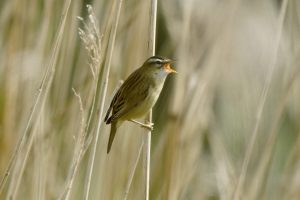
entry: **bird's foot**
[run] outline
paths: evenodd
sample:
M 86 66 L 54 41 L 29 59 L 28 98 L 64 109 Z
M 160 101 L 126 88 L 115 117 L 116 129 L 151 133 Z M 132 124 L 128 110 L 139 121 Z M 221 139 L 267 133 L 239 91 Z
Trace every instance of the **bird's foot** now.
M 154 123 L 149 123 L 151 122 L 146 121 L 146 123 L 142 123 L 138 121 L 134 120 L 130 119 L 132 120 L 128 120 L 135 123 L 139 125 L 143 128 L 145 128 L 149 130 L 150 131 L 154 130 L 153 129 Z
M 153 131 L 153 129 L 154 123 L 151 123 L 147 121 L 146 123 L 141 125 L 141 127 L 148 129 L 149 131 Z

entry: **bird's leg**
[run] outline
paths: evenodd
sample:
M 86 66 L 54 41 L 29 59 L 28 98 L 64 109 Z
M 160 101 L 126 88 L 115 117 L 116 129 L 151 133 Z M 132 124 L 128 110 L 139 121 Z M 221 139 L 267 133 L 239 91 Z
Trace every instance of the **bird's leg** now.
M 147 122 L 146 124 L 140 122 L 132 119 L 131 119 L 127 121 L 130 121 L 139 125 L 142 127 L 147 129 L 151 131 L 153 130 L 153 125 L 155 124 Z

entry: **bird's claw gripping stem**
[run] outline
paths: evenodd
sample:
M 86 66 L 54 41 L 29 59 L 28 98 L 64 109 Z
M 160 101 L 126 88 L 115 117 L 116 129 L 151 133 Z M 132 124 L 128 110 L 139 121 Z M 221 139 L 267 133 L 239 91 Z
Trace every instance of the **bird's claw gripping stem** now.
M 154 123 L 147 122 L 144 124 L 140 126 L 147 129 L 150 131 L 154 131 L 153 130 Z
M 142 123 L 138 121 L 134 120 L 130 119 L 132 120 L 128 120 L 135 123 L 139 125 L 143 128 L 145 128 L 149 130 L 150 131 L 154 130 L 153 129 L 154 123 L 151 123 L 147 121 L 146 123 Z

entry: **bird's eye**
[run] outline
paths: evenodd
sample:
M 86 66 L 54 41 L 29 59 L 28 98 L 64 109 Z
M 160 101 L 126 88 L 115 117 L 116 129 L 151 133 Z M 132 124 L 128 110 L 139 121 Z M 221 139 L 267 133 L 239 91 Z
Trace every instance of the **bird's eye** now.
M 155 61 L 154 64 L 159 65 L 163 64 L 162 63 L 161 61 Z

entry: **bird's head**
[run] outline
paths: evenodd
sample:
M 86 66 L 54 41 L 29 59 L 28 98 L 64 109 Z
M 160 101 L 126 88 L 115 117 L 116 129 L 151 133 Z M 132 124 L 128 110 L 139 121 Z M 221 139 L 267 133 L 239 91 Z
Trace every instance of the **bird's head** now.
M 173 69 L 171 68 L 171 64 L 175 62 L 174 60 L 165 57 L 159 56 L 153 56 L 149 58 L 145 61 L 145 62 L 143 66 L 147 69 L 148 73 L 151 73 L 159 75 L 164 75 L 166 76 L 171 73 L 178 73 Z

